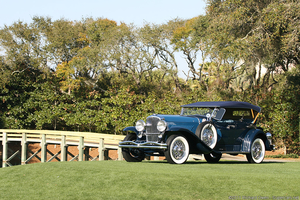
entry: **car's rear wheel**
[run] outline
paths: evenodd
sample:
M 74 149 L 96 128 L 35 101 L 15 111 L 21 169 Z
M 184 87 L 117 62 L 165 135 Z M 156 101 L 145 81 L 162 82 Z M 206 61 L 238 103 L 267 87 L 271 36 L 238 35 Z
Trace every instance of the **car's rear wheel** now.
M 168 146 L 167 150 L 165 152 L 165 156 L 168 162 L 172 164 L 180 164 L 185 163 L 189 155 L 189 144 L 185 137 L 180 135 L 171 135 L 167 140 L 166 142 Z
M 222 155 L 223 154 L 219 154 L 217 153 L 212 152 L 208 154 L 204 154 L 205 160 L 209 163 L 216 163 L 221 159 Z
M 217 140 L 217 131 L 214 125 L 210 122 L 204 122 L 200 124 L 196 131 L 196 135 L 209 147 L 212 149 L 216 146 Z
M 246 154 L 246 157 L 249 163 L 261 163 L 263 161 L 265 154 L 265 145 L 262 139 L 261 138 L 257 138 L 252 142 L 250 150 L 250 154 Z
M 143 151 L 137 148 L 122 148 L 122 154 L 124 159 L 128 162 L 140 162 L 145 159 L 145 155 Z M 137 137 L 136 134 L 132 133 L 129 133 L 124 139 L 124 141 L 135 141 Z

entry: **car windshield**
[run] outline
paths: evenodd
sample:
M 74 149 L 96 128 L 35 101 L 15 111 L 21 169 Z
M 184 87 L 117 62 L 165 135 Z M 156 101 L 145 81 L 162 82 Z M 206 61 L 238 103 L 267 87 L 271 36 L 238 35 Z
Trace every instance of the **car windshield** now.
M 207 117 L 209 119 L 213 118 L 217 120 L 221 120 L 223 117 L 226 111 L 226 109 L 222 108 L 218 108 L 210 109 L 212 108 L 194 107 L 183 107 L 181 113 L 181 115 L 186 116 L 190 116 L 195 115 Z
M 183 107 L 181 111 L 181 115 L 186 116 L 195 115 L 199 115 L 206 116 L 207 114 L 211 114 L 213 111 L 213 109 L 208 108 L 192 107 Z

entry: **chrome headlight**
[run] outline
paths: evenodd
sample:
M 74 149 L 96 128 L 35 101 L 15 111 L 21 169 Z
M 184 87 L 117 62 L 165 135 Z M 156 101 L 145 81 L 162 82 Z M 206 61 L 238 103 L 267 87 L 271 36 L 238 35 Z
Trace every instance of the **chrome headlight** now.
M 162 132 L 166 130 L 167 126 L 167 124 L 164 120 L 160 120 L 159 122 L 158 120 L 157 126 L 157 130 L 160 132 Z
M 136 126 L 135 127 L 137 131 L 141 132 L 145 130 L 145 126 L 146 124 L 143 120 L 139 120 L 136 122 Z

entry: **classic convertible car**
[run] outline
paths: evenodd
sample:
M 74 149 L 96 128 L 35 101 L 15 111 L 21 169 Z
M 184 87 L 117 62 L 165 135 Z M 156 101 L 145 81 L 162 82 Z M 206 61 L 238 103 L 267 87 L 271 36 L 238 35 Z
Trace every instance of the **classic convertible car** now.
M 119 145 L 122 149 L 122 153 L 125 160 L 129 162 L 138 162 L 143 160 L 147 156 L 165 156 L 168 162 L 172 164 L 180 164 L 185 163 L 188 158 L 189 154 L 203 154 L 207 162 L 218 162 L 223 153 L 234 155 L 241 154 L 245 154 L 249 163 L 261 163 L 264 158 L 266 150 L 273 150 L 272 139 L 270 133 L 264 133 L 262 128 L 256 126 L 256 122 L 261 109 L 259 107 L 246 102 L 228 101 L 221 101 L 217 102 L 198 102 L 182 106 L 181 115 L 168 115 L 154 114 L 148 117 L 146 121 L 140 120 L 137 121 L 135 127 L 128 127 L 123 130 L 129 133 Z

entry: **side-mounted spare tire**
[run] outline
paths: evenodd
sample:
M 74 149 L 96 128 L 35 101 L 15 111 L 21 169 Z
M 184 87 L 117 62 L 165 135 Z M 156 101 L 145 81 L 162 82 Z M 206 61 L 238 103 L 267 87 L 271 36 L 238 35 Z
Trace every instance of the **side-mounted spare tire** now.
M 202 123 L 197 127 L 196 134 L 201 141 L 203 141 L 206 145 L 212 149 L 216 146 L 217 140 L 217 131 L 214 125 L 210 122 L 207 121 Z
M 128 162 L 140 162 L 145 159 L 145 153 L 141 150 L 137 148 L 122 148 L 122 154 L 124 159 Z M 137 137 L 138 136 L 134 133 L 129 133 L 124 139 L 123 141 L 135 141 Z

